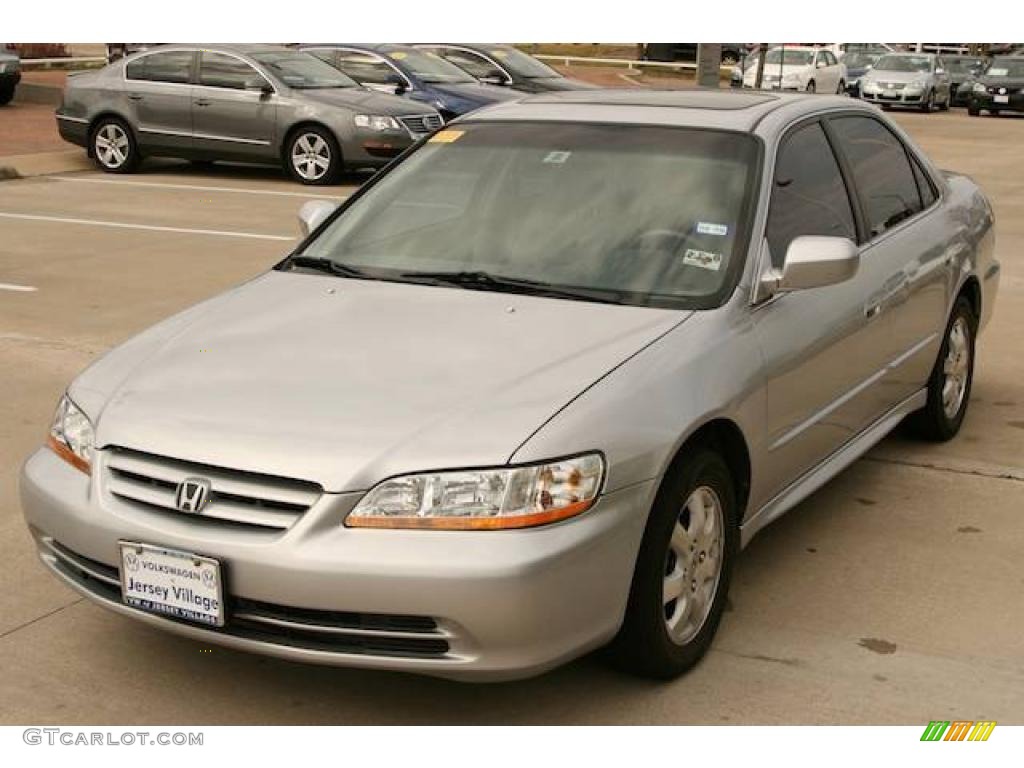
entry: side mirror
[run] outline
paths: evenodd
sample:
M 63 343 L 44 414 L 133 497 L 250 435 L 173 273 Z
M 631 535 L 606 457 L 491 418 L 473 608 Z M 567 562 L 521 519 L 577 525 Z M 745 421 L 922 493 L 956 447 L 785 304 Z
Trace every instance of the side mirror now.
M 395 95 L 404 93 L 407 89 L 405 80 L 397 73 L 393 72 L 385 76 L 385 85 L 393 87 Z
M 510 85 L 509 79 L 502 73 L 496 70 L 492 70 L 485 75 L 479 78 L 480 82 L 486 84 L 500 86 L 505 86 Z
M 856 245 L 850 239 L 839 237 L 811 236 L 801 236 L 794 239 L 789 245 L 781 275 L 777 275 L 776 291 L 791 291 L 822 287 L 841 283 L 851 278 L 857 273 L 859 266 L 859 252 Z
M 328 218 L 334 211 L 338 205 L 324 200 L 312 200 L 303 204 L 300 208 L 298 214 L 299 226 L 303 237 L 306 237 Z

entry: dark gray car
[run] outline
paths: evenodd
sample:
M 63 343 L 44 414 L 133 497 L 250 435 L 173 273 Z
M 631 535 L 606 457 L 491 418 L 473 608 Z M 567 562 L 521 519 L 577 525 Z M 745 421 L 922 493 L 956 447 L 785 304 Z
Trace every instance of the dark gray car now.
M 305 184 L 330 184 L 342 170 L 381 167 L 421 137 L 443 125 L 441 115 L 431 106 L 365 89 L 349 77 L 307 53 L 274 46 L 204 46 L 176 45 L 156 48 L 115 63 L 99 71 L 70 76 L 56 117 L 62 138 L 86 148 L 104 170 L 120 174 L 134 170 L 145 155 L 182 157 L 200 161 L 227 160 L 282 163 L 295 179 Z

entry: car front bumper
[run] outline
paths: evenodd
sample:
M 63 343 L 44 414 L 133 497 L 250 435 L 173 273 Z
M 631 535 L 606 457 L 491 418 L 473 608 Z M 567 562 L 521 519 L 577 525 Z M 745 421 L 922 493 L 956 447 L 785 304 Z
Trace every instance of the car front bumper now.
M 1005 94 L 1006 102 L 996 102 L 997 96 L 989 93 L 972 93 L 970 96 L 969 107 L 976 109 L 994 111 L 1005 111 L 1024 112 L 1024 91 L 1019 91 L 1012 94 Z
M 920 106 L 927 101 L 928 89 L 914 90 L 903 89 L 897 90 L 875 90 L 861 86 L 860 99 L 876 104 L 887 104 L 909 106 Z
M 21 74 L 20 70 L 15 70 L 7 72 L 9 71 L 0 72 L 0 87 L 14 87 L 21 81 Z
M 20 489 L 23 511 L 45 565 L 73 588 L 108 609 L 200 641 L 302 662 L 407 671 L 456 679 L 503 680 L 535 675 L 606 643 L 621 626 L 637 552 L 654 490 L 652 480 L 603 496 L 591 510 L 569 521 L 532 529 L 472 532 L 348 529 L 341 522 L 362 494 L 325 494 L 287 530 L 268 532 L 227 527 L 189 515 L 130 506 L 105 491 L 102 451 L 98 452 L 90 477 L 73 468 L 47 449 L 40 449 L 23 466 Z M 121 602 L 118 566 L 120 540 L 148 543 L 215 558 L 221 563 L 226 596 L 226 625 L 215 629 L 141 611 Z

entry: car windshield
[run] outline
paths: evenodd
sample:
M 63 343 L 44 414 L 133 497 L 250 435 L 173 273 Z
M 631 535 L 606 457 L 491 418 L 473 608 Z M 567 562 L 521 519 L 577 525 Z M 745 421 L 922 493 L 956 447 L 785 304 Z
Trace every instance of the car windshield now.
M 973 70 L 980 70 L 983 65 L 983 60 L 975 58 L 947 58 L 945 60 L 950 74 L 960 74 L 969 73 Z
M 428 83 L 468 83 L 477 82 L 468 73 L 447 61 L 435 52 L 409 48 L 400 50 L 386 51 L 382 54 L 394 62 L 399 68 L 405 70 L 422 81 Z
M 844 64 L 849 68 L 859 69 L 874 66 L 882 54 L 878 53 L 856 51 L 846 54 L 843 60 Z
M 899 55 L 888 55 L 881 58 L 875 65 L 875 70 L 879 71 L 900 72 L 930 72 L 932 60 L 929 56 Z
M 1020 58 L 998 58 L 994 60 L 986 72 L 986 76 L 996 78 L 1024 78 L 1024 57 Z
M 291 88 L 300 89 L 339 88 L 357 87 L 357 83 L 345 74 L 332 67 L 313 55 L 300 51 L 287 51 L 285 52 L 268 52 L 252 54 L 252 58 L 269 70 L 273 75 Z
M 773 49 L 766 54 L 765 61 L 766 65 L 777 64 L 803 66 L 808 65 L 812 62 L 814 55 L 813 51 L 784 49 Z
M 527 79 L 561 77 L 559 73 L 539 60 L 514 48 L 496 48 L 488 51 L 489 55 L 503 67 L 511 73 Z
M 749 135 L 707 130 L 644 126 L 512 122 L 463 124 L 441 131 L 375 183 L 299 254 L 304 262 L 319 258 L 374 278 L 415 282 L 440 276 L 472 276 L 462 287 L 501 291 L 494 278 L 546 287 L 562 296 L 646 306 L 695 307 L 716 305 L 742 260 L 750 191 L 755 189 L 757 144 Z

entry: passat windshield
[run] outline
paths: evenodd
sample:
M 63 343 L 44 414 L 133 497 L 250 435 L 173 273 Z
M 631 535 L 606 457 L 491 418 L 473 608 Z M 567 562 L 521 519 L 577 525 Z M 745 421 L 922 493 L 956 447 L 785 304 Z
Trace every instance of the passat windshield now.
M 755 186 L 757 143 L 750 135 L 718 131 L 648 126 L 510 122 L 461 124 L 441 131 L 372 185 L 298 255 L 304 267 L 319 260 L 337 274 L 413 282 L 436 281 L 482 290 L 557 291 L 560 297 L 652 306 L 711 307 L 728 290 L 741 261 L 750 201 Z
M 489 51 L 490 56 L 509 72 L 528 79 L 545 78 L 556 78 L 561 76 L 560 74 L 544 63 L 514 48 L 502 48 Z
M 394 62 L 402 69 L 406 70 L 422 81 L 428 83 L 472 83 L 476 81 L 467 73 L 433 52 L 410 48 L 396 51 L 387 51 L 383 54 Z
M 1002 59 L 995 59 L 985 73 L 987 77 L 996 78 L 1024 78 L 1024 58 Z
M 874 67 L 878 71 L 903 72 L 929 72 L 931 69 L 932 58 L 925 56 L 888 55 L 881 58 Z

